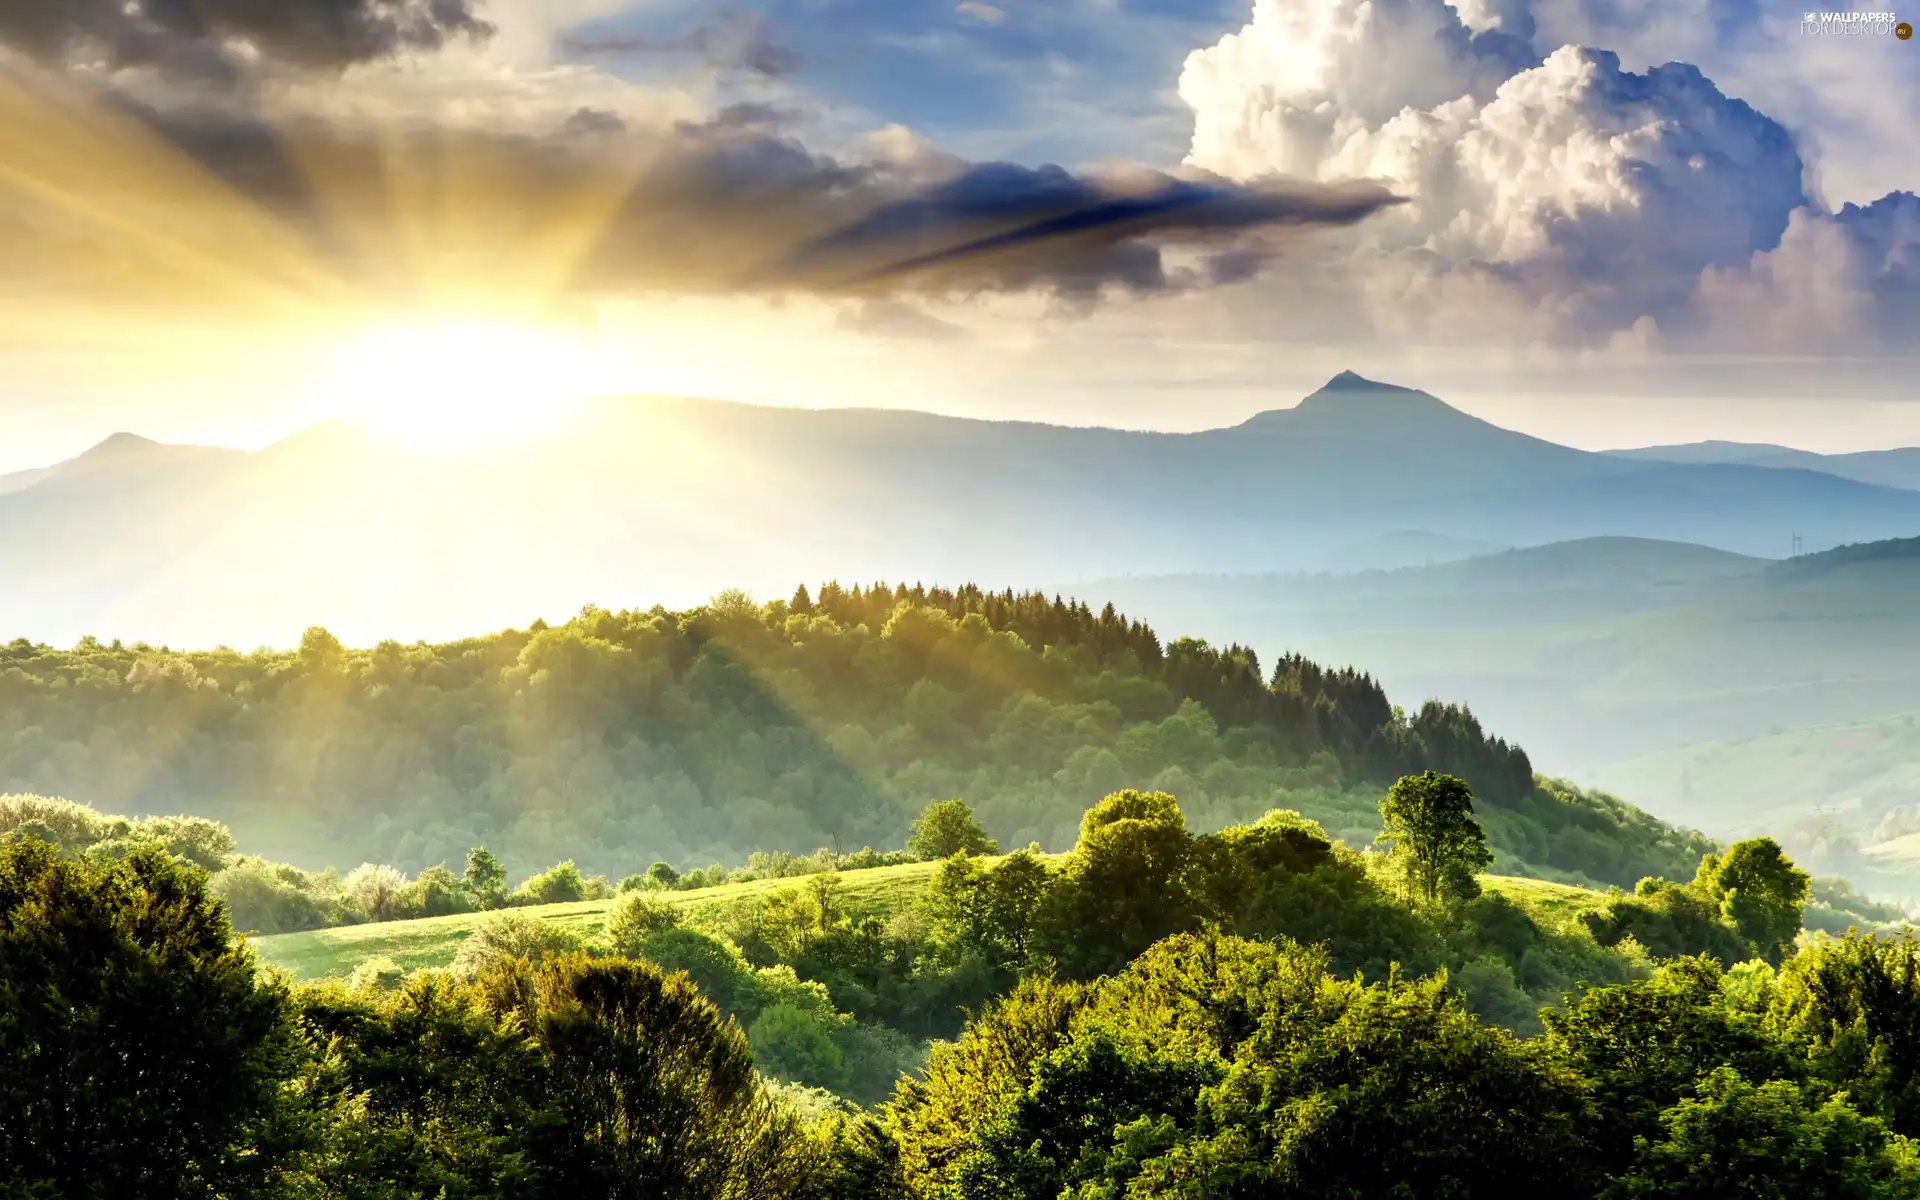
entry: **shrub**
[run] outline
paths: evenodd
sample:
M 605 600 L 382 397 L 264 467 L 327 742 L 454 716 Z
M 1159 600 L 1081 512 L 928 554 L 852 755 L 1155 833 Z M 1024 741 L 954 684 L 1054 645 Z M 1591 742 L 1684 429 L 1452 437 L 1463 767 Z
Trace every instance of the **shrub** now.
M 322 899 L 296 882 L 302 875 L 296 868 L 276 866 L 257 859 L 244 859 L 212 876 L 209 890 L 225 904 L 229 919 L 236 931 L 266 935 L 321 928 L 329 924 L 327 906 Z
M 354 907 L 370 921 L 388 921 L 402 914 L 401 906 L 407 882 L 405 875 L 390 865 L 366 863 L 352 871 L 342 882 L 343 889 Z
M 453 972 L 463 977 L 471 977 L 500 962 L 522 959 L 535 962 L 579 950 L 580 938 L 570 930 L 529 914 L 504 912 L 491 915 L 479 922 L 461 945 L 452 964 Z
M 397 987 L 405 977 L 406 971 L 390 956 L 375 956 L 361 962 L 347 977 L 347 987 L 359 990 L 390 991 Z
M 514 902 L 522 904 L 543 904 L 579 901 L 584 898 L 586 887 L 584 879 L 573 861 L 568 859 L 527 880 L 514 894 Z
M 678 907 L 660 897 L 652 890 L 624 892 L 615 902 L 607 917 L 605 930 L 609 944 L 615 952 L 630 957 L 643 957 L 646 942 L 656 934 L 677 926 L 680 916 Z

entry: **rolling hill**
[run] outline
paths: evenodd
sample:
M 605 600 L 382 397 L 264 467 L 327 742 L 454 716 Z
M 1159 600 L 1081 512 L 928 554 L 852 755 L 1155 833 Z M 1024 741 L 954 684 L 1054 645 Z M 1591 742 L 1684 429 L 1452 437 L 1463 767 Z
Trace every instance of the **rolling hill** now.
M 1770 444 L 1710 441 L 1706 442 L 1607 451 L 1616 456 L 1675 464 L 1734 464 L 1774 468 L 1810 470 L 1874 485 L 1907 489 L 1920 489 L 1920 446 L 1848 453 L 1824 454 Z
M 1395 696 L 1456 696 L 1481 718 L 1517 737 L 1539 761 L 1584 782 L 1619 790 L 1659 815 L 1722 837 L 1793 824 L 1818 809 L 1843 808 L 1848 825 L 1864 840 L 1889 806 L 1914 802 L 1895 789 L 1860 790 L 1847 774 L 1863 764 L 1824 732 L 1920 708 L 1920 538 L 1864 544 L 1778 562 L 1745 558 L 1702 547 L 1622 539 L 1597 539 L 1540 547 L 1423 568 L 1340 576 L 1286 575 L 1104 580 L 1078 590 L 1111 598 L 1148 619 L 1214 637 L 1231 630 L 1261 651 L 1296 650 L 1324 661 L 1365 663 Z M 1824 746 L 1832 758 L 1818 766 L 1782 755 L 1787 744 Z M 1704 765 L 1727 756 L 1753 761 L 1730 775 Z M 1919 747 L 1907 740 L 1895 757 Z
M 692 604 L 729 585 L 779 595 L 797 578 L 975 579 L 1001 584 L 1148 574 L 1291 571 L 1440 560 L 1467 551 L 1612 535 L 1694 542 L 1745 555 L 1778 552 L 1796 531 L 1814 548 L 1920 532 L 1920 494 L 1804 471 L 1736 464 L 1664 464 L 1564 447 L 1481 421 L 1426 393 L 1374 382 L 1346 372 L 1300 402 L 1224 429 L 1174 434 L 977 421 L 900 411 L 787 409 L 678 399 L 606 400 L 549 434 L 447 454 L 397 443 L 350 424 L 325 424 L 252 454 L 163 446 L 125 435 L 0 495 L 0 630 L 67 645 L 84 634 L 170 644 L 288 645 L 315 622 L 355 640 L 437 638 L 575 612 L 587 602 Z

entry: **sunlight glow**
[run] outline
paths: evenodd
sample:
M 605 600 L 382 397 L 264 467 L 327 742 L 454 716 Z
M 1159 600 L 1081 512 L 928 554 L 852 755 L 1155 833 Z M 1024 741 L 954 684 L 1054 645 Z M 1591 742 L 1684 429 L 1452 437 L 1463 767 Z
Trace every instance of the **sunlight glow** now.
M 342 409 L 391 434 L 428 447 L 455 447 L 524 436 L 556 427 L 584 402 L 613 389 L 612 372 L 599 353 L 580 337 L 529 325 L 460 321 L 384 328 L 347 343 L 337 355 L 325 387 Z

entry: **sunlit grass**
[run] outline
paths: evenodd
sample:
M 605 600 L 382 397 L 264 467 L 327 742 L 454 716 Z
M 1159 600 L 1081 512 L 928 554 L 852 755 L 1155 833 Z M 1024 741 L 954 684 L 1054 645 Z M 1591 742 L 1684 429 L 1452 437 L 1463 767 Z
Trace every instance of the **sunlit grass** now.
M 470 913 L 253 938 L 251 943 L 263 965 L 280 969 L 301 980 L 346 976 L 367 959 L 387 957 L 406 970 L 449 965 L 473 927 L 490 914 Z M 940 866 L 936 862 L 839 872 L 838 904 L 854 917 L 876 916 L 884 919 L 906 911 Z M 1485 889 L 1505 894 L 1544 927 L 1562 932 L 1581 932 L 1577 919 L 1582 912 L 1598 910 L 1609 900 L 1607 894 L 1541 880 L 1504 876 L 1483 876 Z M 806 877 L 760 880 L 660 895 L 682 909 L 684 921 L 697 927 L 716 919 L 727 906 L 752 897 L 806 884 Z M 541 917 L 588 939 L 600 935 L 613 899 L 523 907 L 511 911 Z

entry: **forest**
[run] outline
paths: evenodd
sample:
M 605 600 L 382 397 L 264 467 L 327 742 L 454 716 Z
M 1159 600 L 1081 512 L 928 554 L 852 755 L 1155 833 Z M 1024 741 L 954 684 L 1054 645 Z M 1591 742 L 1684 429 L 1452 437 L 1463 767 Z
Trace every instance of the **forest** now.
M 665 862 L 619 895 L 601 936 L 584 942 L 525 909 L 487 915 L 447 966 L 298 983 L 260 965 L 190 855 L 206 838 L 153 824 L 74 850 L 43 822 L 13 828 L 0 849 L 0 1160 L 9 1197 L 673 1197 L 679 1200 L 1032 1200 L 1152 1197 L 1920 1197 L 1920 941 L 1896 931 L 1809 933 L 1803 923 L 1814 883 L 1767 838 L 1706 851 L 1690 876 L 1596 894 L 1577 922 L 1555 926 L 1484 872 L 1493 859 L 1470 786 L 1459 777 L 1428 770 L 1398 779 L 1379 800 L 1377 846 L 1357 852 L 1292 810 L 1206 833 L 1192 831 L 1175 796 L 1122 789 L 1088 807 L 1066 855 L 1003 854 L 962 801 L 926 807 L 902 852 L 939 865 L 891 920 L 843 910 L 833 870 L 804 877 L 694 922 L 666 901 L 678 881 Z M 463 887 L 498 883 L 485 861 Z
M 1137 621 L 1036 595 L 830 585 L 766 605 L 732 592 L 693 612 L 605 612 L 449 645 L 350 649 L 316 628 L 290 653 L 14 644 L 4 651 L 5 779 L 0 816 L 0 1197 L 661 1198 L 692 1200 L 1237 1200 L 1254 1197 L 1920 1197 L 1920 946 L 1901 911 L 1804 871 L 1767 837 L 1720 846 L 1614 799 L 1537 776 L 1525 754 L 1440 700 L 1403 712 L 1364 673 L 1158 636 Z M 288 939 L 376 949 L 304 974 L 281 965 Z
M 1435 768 L 1473 785 L 1500 870 L 1605 885 L 1685 871 L 1707 844 L 1610 798 L 1537 777 L 1524 751 L 1484 731 L 1468 710 L 1432 700 L 1404 712 L 1364 673 L 1287 656 L 1267 669 L 1249 649 L 1160 636 L 1124 615 L 1034 593 L 831 583 L 762 605 L 735 591 L 690 612 L 586 610 L 570 621 L 445 644 L 348 649 L 324 629 L 309 630 L 296 651 L 182 651 L 88 640 L 67 651 L 20 641 L 0 647 L 0 792 L 68 797 L 110 814 L 191 813 L 227 824 L 252 855 L 312 872 L 383 863 L 412 876 L 439 865 L 456 871 L 471 847 L 484 844 L 519 878 L 571 859 L 582 872 L 617 878 L 663 860 L 682 870 L 741 866 L 751 853 L 840 853 L 897 845 L 928 799 L 961 797 L 1002 843 L 1062 853 L 1073 845 L 1084 807 L 1128 786 L 1176 793 L 1196 828 L 1219 829 L 1280 806 L 1300 811 L 1356 847 L 1377 833 L 1377 793 L 1401 773 Z

